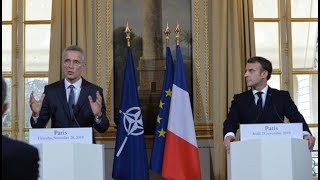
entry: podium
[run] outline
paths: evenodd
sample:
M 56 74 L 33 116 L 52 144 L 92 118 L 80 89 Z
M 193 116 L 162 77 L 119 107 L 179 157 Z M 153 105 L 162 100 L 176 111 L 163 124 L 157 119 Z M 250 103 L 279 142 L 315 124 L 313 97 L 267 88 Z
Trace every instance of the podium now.
M 86 180 L 90 179 L 99 180 L 104 180 L 105 176 L 104 172 L 105 170 L 104 153 L 104 149 L 103 145 L 93 144 L 70 144 L 62 143 L 58 144 L 52 143 L 47 144 L 33 144 L 38 149 L 40 158 L 39 167 L 39 180 Z
M 38 180 L 101 180 L 105 180 L 105 168 L 104 145 L 96 144 L 92 144 L 92 128 L 42 128 L 40 129 L 30 129 L 29 138 L 29 143 L 36 147 L 38 150 L 40 159 L 39 166 L 39 176 Z
M 312 180 L 312 161 L 311 152 L 309 151 L 307 141 L 302 139 L 288 138 L 267 138 L 265 139 L 256 139 L 244 141 L 231 142 L 230 147 L 230 153 L 227 158 L 228 162 L 228 180 L 300 180 Z

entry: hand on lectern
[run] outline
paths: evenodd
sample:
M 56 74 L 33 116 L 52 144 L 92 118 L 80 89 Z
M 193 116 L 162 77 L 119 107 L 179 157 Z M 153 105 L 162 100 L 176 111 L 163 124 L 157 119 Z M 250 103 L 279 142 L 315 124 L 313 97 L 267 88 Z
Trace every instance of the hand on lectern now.
M 313 152 L 313 148 L 315 144 L 315 137 L 311 135 L 305 135 L 303 138 L 308 141 L 308 147 L 311 153 L 312 150 Z
M 230 143 L 236 139 L 232 136 L 229 136 L 225 137 L 225 138 L 223 143 L 227 151 L 228 154 L 230 151 Z

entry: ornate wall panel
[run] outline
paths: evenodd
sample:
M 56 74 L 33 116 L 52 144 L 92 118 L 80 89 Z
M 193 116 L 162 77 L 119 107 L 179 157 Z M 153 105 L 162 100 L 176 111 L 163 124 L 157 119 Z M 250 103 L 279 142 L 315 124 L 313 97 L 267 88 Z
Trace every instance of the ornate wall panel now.
M 210 30 L 209 22 L 210 12 L 210 0 L 190 0 L 190 12 L 185 12 L 191 15 L 191 29 L 192 37 L 191 42 L 192 50 L 191 55 L 192 59 L 192 63 L 190 83 L 191 95 L 195 125 L 199 149 L 201 168 L 203 179 L 213 179 L 212 171 L 213 145 L 213 130 L 212 119 L 209 112 L 212 111 L 210 98 L 210 94 L 212 87 L 212 60 L 210 52 L 209 34 Z M 115 1 L 109 0 L 95 0 L 95 12 L 94 21 L 95 21 L 96 51 L 96 82 L 104 88 L 105 101 L 107 108 L 107 113 L 111 123 L 111 126 L 105 134 L 96 134 L 97 143 L 105 144 L 106 179 L 111 179 L 113 158 L 114 154 L 114 145 L 116 136 L 115 121 L 116 117 L 115 108 L 115 86 L 117 78 L 114 79 L 117 69 L 115 69 L 114 34 L 114 14 L 119 12 L 114 12 L 114 5 Z M 151 69 L 155 67 L 159 67 L 163 70 L 162 64 L 157 61 L 153 64 L 148 63 L 146 58 L 141 58 L 139 67 L 137 60 L 135 65 L 138 70 L 144 68 Z M 149 157 L 152 149 L 153 135 L 145 135 L 148 155 Z M 175 24 L 179 19 L 175 17 L 163 16 L 172 19 L 170 20 L 175 22 L 169 24 L 172 33 L 170 41 L 174 42 L 174 34 Z M 158 175 L 150 171 L 150 179 L 161 179 Z M 171 46 L 172 55 L 175 56 L 175 46 Z M 158 84 L 155 88 L 156 91 L 162 88 Z M 143 89 L 149 85 L 141 83 Z M 130 17 L 128 17 L 129 25 L 133 26 L 130 22 Z M 167 0 L 169 4 L 173 1 Z M 165 18 L 161 21 L 167 21 Z M 146 54 L 151 53 L 146 51 Z M 164 28 L 162 27 L 162 33 Z
M 210 94 L 212 87 L 212 62 L 212 57 L 209 50 L 210 48 L 209 36 L 210 28 L 209 24 L 210 8 L 210 0 L 190 0 L 191 12 L 186 12 L 186 14 L 191 14 L 191 23 L 192 37 L 191 42 L 192 50 L 191 54 L 192 60 L 192 67 L 191 71 L 192 89 L 191 96 L 192 94 L 193 111 L 196 129 L 198 137 L 212 138 L 212 119 L 209 112 L 212 111 L 210 98 Z M 95 23 L 96 49 L 96 82 L 104 88 L 104 93 L 107 110 L 107 115 L 111 122 L 111 126 L 107 134 L 96 136 L 105 139 L 115 139 L 115 106 L 114 94 L 115 92 L 114 83 L 114 73 L 118 70 L 114 68 L 114 34 L 114 5 L 115 1 L 109 0 L 105 1 L 101 0 L 95 0 L 95 14 L 94 19 Z M 175 24 L 171 23 L 170 26 L 171 32 L 171 41 L 174 41 L 174 32 Z M 140 64 L 135 65 L 137 69 L 143 68 L 142 63 L 145 65 L 146 59 L 140 58 Z M 173 18 L 176 23 L 179 19 L 172 17 L 168 17 L 170 15 L 162 15 L 168 19 L 163 18 L 162 21 L 166 21 L 170 18 Z M 170 48 L 174 56 L 175 53 L 175 48 L 174 46 Z M 157 85 L 156 90 L 159 90 L 162 85 Z M 128 17 L 129 24 L 130 26 L 130 17 Z M 158 66 L 163 68 L 163 64 Z
M 212 120 L 209 115 L 210 107 L 210 79 L 212 72 L 211 64 L 210 60 L 209 43 L 209 22 L 209 1 L 207 0 L 199 1 L 201 0 L 192 0 L 193 6 L 192 12 L 193 45 L 194 46 L 193 53 L 193 61 L 194 59 L 193 68 L 193 77 L 194 99 L 194 116 L 197 123 L 212 123 Z

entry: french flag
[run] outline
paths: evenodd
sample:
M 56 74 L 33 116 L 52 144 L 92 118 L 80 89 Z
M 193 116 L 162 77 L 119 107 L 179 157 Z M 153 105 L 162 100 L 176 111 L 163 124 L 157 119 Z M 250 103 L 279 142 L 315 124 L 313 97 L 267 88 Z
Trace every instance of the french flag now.
M 193 116 L 190 101 L 189 94 L 187 90 L 187 84 L 184 71 L 183 60 L 180 47 L 178 44 L 176 47 L 176 57 L 177 55 L 176 63 L 172 93 L 168 124 L 167 135 L 165 145 L 164 155 L 162 169 L 162 176 L 170 180 L 176 179 L 179 180 L 189 179 L 196 180 L 201 180 L 201 173 L 198 149 L 194 126 Z

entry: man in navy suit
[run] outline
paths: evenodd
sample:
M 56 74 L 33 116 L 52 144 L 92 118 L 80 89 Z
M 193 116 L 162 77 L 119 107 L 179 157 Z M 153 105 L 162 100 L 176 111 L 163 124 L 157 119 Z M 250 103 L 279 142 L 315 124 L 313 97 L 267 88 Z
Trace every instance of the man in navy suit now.
M 38 150 L 34 147 L 30 145 L 20 141 L 14 140 L 2 135 L 2 180 L 37 180 L 39 175 L 39 157 Z M 2 80 L 2 117 L 3 117 L 9 105 L 5 102 L 7 86 L 3 78 Z
M 84 53 L 82 49 L 75 45 L 71 45 L 63 50 L 62 67 L 64 74 L 64 79 L 45 86 L 44 92 L 39 100 L 35 99 L 33 92 L 31 93 L 29 102 L 32 113 L 30 121 L 33 128 L 45 128 L 50 118 L 52 122 L 51 127 L 54 128 L 81 127 L 92 127 L 101 133 L 105 132 L 109 126 L 109 122 L 106 116 L 106 107 L 104 101 L 102 88 L 87 81 L 80 75 L 85 68 L 86 64 Z
M 269 123 L 284 123 L 284 117 L 287 117 L 291 123 L 303 123 L 303 138 L 308 141 L 309 150 L 312 151 L 315 143 L 315 137 L 313 137 L 307 124 L 304 118 L 298 110 L 290 96 L 288 91 L 274 89 L 268 86 L 266 82 L 270 79 L 272 72 L 272 65 L 270 61 L 262 57 L 255 56 L 247 60 L 245 76 L 246 82 L 248 87 L 251 87 L 251 89 L 242 93 L 235 95 L 232 102 L 227 118 L 224 123 L 224 127 L 223 131 L 224 135 L 224 145 L 229 153 L 230 142 L 234 141 L 236 132 L 239 128 L 240 124 Z

